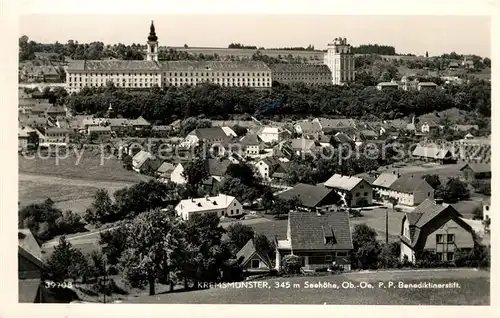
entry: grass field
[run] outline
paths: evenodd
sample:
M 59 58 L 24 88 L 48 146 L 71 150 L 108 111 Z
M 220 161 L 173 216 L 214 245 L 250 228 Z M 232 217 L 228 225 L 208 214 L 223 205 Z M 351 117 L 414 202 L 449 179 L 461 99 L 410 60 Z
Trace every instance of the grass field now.
M 56 162 L 56 158 L 52 157 L 45 159 L 38 157 L 31 159 L 26 158 L 23 156 L 18 156 L 19 160 L 19 173 L 28 173 L 42 175 L 47 175 L 64 177 L 114 181 L 120 181 L 135 182 L 149 179 L 149 177 L 139 175 L 132 171 L 125 170 L 119 160 L 115 159 L 105 159 L 101 164 L 101 158 L 99 153 L 86 151 L 80 160 L 74 155 L 59 159 L 59 162 Z
M 268 288 L 224 288 L 162 294 L 128 299 L 124 302 L 137 303 L 173 303 L 184 304 L 188 303 L 205 304 L 323 304 L 346 305 L 490 305 L 490 279 L 489 272 L 464 269 L 457 270 L 391 271 L 371 273 L 356 272 L 339 275 L 330 275 L 322 277 L 303 277 L 279 278 L 264 280 L 268 284 Z M 389 288 L 389 282 L 393 282 L 396 287 L 401 282 L 408 284 L 417 284 L 421 282 L 444 283 L 457 283 L 460 288 L 436 289 L 420 289 Z M 309 285 L 316 283 L 326 283 L 336 284 L 340 288 L 306 288 L 306 281 Z M 289 283 L 291 288 L 276 288 L 283 283 Z M 361 283 L 370 283 L 374 288 L 363 288 Z M 343 282 L 355 287 L 341 288 Z M 381 287 L 378 282 L 385 283 Z

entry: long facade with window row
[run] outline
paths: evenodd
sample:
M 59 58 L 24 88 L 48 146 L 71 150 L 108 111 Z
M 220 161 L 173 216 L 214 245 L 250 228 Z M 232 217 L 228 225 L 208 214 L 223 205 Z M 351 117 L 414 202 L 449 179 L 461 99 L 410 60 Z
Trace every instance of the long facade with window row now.
M 101 87 L 110 82 L 119 88 L 138 89 L 145 89 L 154 87 L 193 86 L 202 83 L 211 83 L 227 87 L 271 88 L 273 79 L 284 84 L 299 82 L 315 85 L 329 84 L 340 85 L 354 80 L 354 71 L 353 56 L 345 40 L 332 51 L 329 45 L 329 51 L 325 56 L 325 65 L 291 64 L 281 64 L 269 66 L 260 61 L 158 61 L 158 39 L 152 22 L 147 40 L 146 60 L 81 60 L 72 62 L 66 69 L 66 86 L 69 93 L 77 92 L 86 87 Z

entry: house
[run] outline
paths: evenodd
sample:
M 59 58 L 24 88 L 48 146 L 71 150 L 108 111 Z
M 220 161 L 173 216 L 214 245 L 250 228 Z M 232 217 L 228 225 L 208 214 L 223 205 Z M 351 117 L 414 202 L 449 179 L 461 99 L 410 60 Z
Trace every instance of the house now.
M 298 123 L 294 126 L 295 130 L 299 135 L 306 136 L 311 136 L 316 137 L 322 134 L 322 130 L 321 126 L 318 122 L 310 121 L 306 120 Z
M 18 129 L 18 151 L 24 151 L 28 149 L 28 145 L 30 137 L 30 133 L 31 134 L 35 132 L 35 130 L 27 126 L 19 126 Z
M 273 176 L 274 173 L 282 173 L 282 174 L 286 173 L 286 168 L 288 168 L 287 163 L 285 163 L 281 160 L 275 157 L 267 157 L 263 159 L 256 162 L 255 165 L 257 172 L 260 176 L 264 182 L 269 182 L 274 177 L 280 178 L 280 175 Z
M 187 182 L 187 180 L 184 174 L 184 167 L 182 163 L 178 163 L 173 170 L 170 175 L 170 181 L 177 184 L 186 184 Z
M 158 179 L 162 182 L 167 182 L 171 179 L 171 175 L 175 168 L 175 166 L 171 163 L 165 161 L 160 165 L 156 171 L 156 175 Z
M 169 134 L 171 130 L 170 126 L 166 125 L 156 125 L 152 126 L 151 130 L 154 135 L 158 137 L 167 137 Z
M 46 116 L 47 111 L 52 107 L 52 104 L 49 103 L 47 99 L 47 101 L 43 100 L 44 101 L 37 101 L 35 105 L 32 108 L 31 106 L 31 110 L 30 114 L 34 116 Z
M 231 129 L 227 127 L 211 127 L 209 128 L 199 128 L 194 130 L 187 135 L 183 144 L 185 143 L 189 146 L 194 146 L 198 145 L 200 141 L 204 143 L 208 146 L 212 146 L 214 144 L 224 144 L 236 137 L 236 133 Z
M 435 131 L 439 129 L 440 128 L 438 124 L 433 121 L 426 121 L 424 122 L 423 122 L 420 129 L 422 133 L 430 133 L 431 131 Z
M 138 153 L 133 156 L 132 161 L 132 166 L 133 170 L 139 173 L 145 169 L 145 165 L 148 160 L 152 160 L 155 159 L 154 155 L 149 152 L 142 150 L 141 149 Z
M 457 69 L 459 68 L 459 64 L 456 62 L 450 62 L 448 66 L 448 68 L 453 69 Z
M 419 260 L 424 252 L 435 254 L 438 260 L 445 261 L 454 261 L 457 251 L 464 250 L 469 250 L 473 248 L 475 244 L 472 228 L 462 219 L 460 214 L 450 205 L 444 204 L 437 204 L 432 200 L 428 199 L 424 201 L 410 213 L 406 213 L 402 220 L 400 236 L 401 244 L 401 260 L 406 259 L 413 263 Z
M 286 156 L 310 154 L 321 150 L 321 146 L 314 140 L 301 137 L 302 138 L 291 139 L 280 142 L 277 146 L 276 149 Z
M 109 118 L 106 120 L 106 124 L 109 125 L 110 129 L 118 135 L 126 135 L 126 134 L 131 132 L 133 129 L 132 123 L 128 119 L 122 118 Z
M 351 144 L 355 141 L 346 134 L 342 132 L 339 132 L 334 135 L 334 140 L 341 144 Z
M 193 215 L 198 214 L 215 213 L 221 217 L 231 217 L 238 216 L 243 214 L 243 208 L 240 202 L 235 197 L 223 194 L 218 194 L 220 195 L 210 197 L 186 199 L 181 201 L 175 208 L 176 214 L 185 220 L 189 220 Z
M 417 89 L 418 91 L 431 90 L 436 90 L 438 87 L 438 85 L 432 82 L 419 82 L 417 85 Z
M 360 130 L 360 135 L 363 140 L 374 140 L 378 138 L 378 134 L 372 130 L 368 129 L 363 129 L 365 130 Z
M 176 132 L 180 130 L 181 124 L 181 119 L 180 121 L 179 119 L 174 121 L 168 125 L 172 131 Z
M 390 81 L 392 82 L 382 82 L 377 84 L 376 88 L 380 91 L 394 90 L 398 90 L 399 88 L 399 84 L 394 81 Z
M 279 198 L 286 200 L 297 198 L 300 202 L 299 211 L 311 212 L 324 211 L 337 211 L 337 205 L 341 198 L 333 189 L 325 187 L 324 185 L 312 185 L 301 183 L 299 183 L 292 188 L 280 193 L 276 195 Z
M 111 136 L 111 133 L 112 131 L 110 126 L 88 126 L 87 131 L 89 136 L 93 135 L 94 133 L 97 137 L 98 138 L 106 138 Z
M 454 155 L 450 150 L 442 148 L 434 147 L 427 147 L 418 145 L 412 153 L 412 157 L 413 156 L 426 161 L 434 161 L 443 164 L 448 164 L 456 162 Z
M 142 130 L 150 127 L 152 125 L 147 121 L 141 116 L 140 115 L 137 119 L 129 121 L 135 130 Z
M 44 138 L 40 138 L 40 144 L 49 145 L 65 145 L 69 144 L 70 138 L 69 139 L 70 130 L 69 130 L 65 128 L 51 127 L 53 128 L 48 128 L 44 130 Z
M 260 154 L 260 153 L 263 149 L 263 145 L 260 141 L 257 135 L 247 135 L 241 138 L 239 143 L 241 147 L 241 150 L 237 152 L 243 155 L 243 154 L 249 156 L 256 156 Z
M 491 164 L 481 163 L 469 163 L 465 165 L 459 170 L 463 173 L 465 179 L 469 180 L 480 179 L 491 179 Z
M 280 132 L 278 127 L 265 126 L 257 130 L 256 135 L 265 143 L 270 143 L 279 142 L 280 138 Z
M 380 198 L 383 196 L 387 196 L 389 191 L 390 186 L 399 178 L 399 174 L 394 171 L 391 173 L 383 173 L 378 176 L 372 183 L 372 187 L 374 191 L 374 198 Z
M 287 255 L 295 255 L 301 258 L 302 266 L 302 270 L 314 270 L 326 268 L 334 264 L 341 266 L 346 270 L 351 270 L 351 254 L 353 249 L 353 245 L 348 212 L 322 213 L 294 212 L 290 212 L 288 220 L 287 235 L 285 240 L 275 239 L 276 253 L 276 269 L 280 271 L 282 258 Z
M 244 272 L 251 274 L 255 274 L 268 272 L 272 267 L 271 261 L 269 257 L 265 251 L 256 250 L 258 249 L 254 242 L 254 239 L 252 238 L 237 252 L 236 257 L 238 263 Z
M 453 131 L 468 132 L 472 130 L 479 130 L 479 126 L 477 125 L 459 125 L 457 124 L 452 127 Z
M 370 184 L 366 181 L 360 178 L 352 176 L 344 176 L 339 174 L 335 174 L 327 180 L 323 185 L 334 190 L 341 196 L 343 204 L 348 207 L 354 207 L 372 205 L 373 197 L 373 190 Z
M 425 179 L 411 174 L 400 176 L 387 187 L 389 188 L 381 189 L 378 192 L 381 197 L 388 197 L 396 199 L 399 205 L 413 206 L 421 204 L 426 199 L 434 200 L 434 189 L 429 185 Z M 389 183 L 388 181 L 385 185 Z
M 63 117 L 67 116 L 67 111 L 64 107 L 60 106 L 51 106 L 45 111 L 46 116 L 50 117 L 55 119 L 56 118 L 59 116 Z
M 80 128 L 86 130 L 88 130 L 89 127 L 96 126 L 105 126 L 107 122 L 108 119 L 102 118 L 97 118 L 88 117 L 81 119 Z
M 312 120 L 314 121 L 312 122 L 318 122 L 322 129 L 323 133 L 328 134 L 339 132 L 341 132 L 347 129 L 352 129 L 356 128 L 356 122 L 352 119 L 342 119 L 320 118 L 316 118 Z
M 205 180 L 207 185 L 212 184 L 214 180 L 210 177 L 221 177 L 215 180 L 218 182 L 222 181 L 220 180 L 224 177 L 229 166 L 234 163 L 238 163 L 238 160 L 231 160 L 227 158 L 210 158 L 212 159 L 207 159 L 205 163 L 206 165 L 209 177 Z M 184 167 L 182 163 L 179 163 L 173 170 L 170 175 L 170 181 L 171 181 L 177 184 L 186 184 L 187 180 L 184 174 Z
M 462 66 L 465 68 L 469 69 L 473 69 L 474 67 L 474 65 L 473 56 L 464 56 L 464 58 L 462 62 Z
M 284 183 L 291 164 L 290 161 L 286 161 L 280 160 L 279 161 L 278 165 L 274 166 L 274 170 L 271 170 L 271 176 L 270 174 L 271 179 L 274 182 L 279 184 L 280 183 Z
M 19 229 L 18 234 L 18 303 L 39 303 L 46 302 L 46 297 L 41 279 L 42 271 L 44 266 L 43 262 L 41 249 L 32 232 L 28 229 Z

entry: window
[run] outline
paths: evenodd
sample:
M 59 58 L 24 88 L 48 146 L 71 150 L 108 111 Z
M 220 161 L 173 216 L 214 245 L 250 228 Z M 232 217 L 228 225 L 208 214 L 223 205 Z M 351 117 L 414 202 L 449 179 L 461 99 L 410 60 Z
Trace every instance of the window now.
M 447 234 L 447 242 L 449 243 L 453 243 L 454 241 L 454 234 Z
M 236 206 L 236 204 L 235 202 L 233 206 Z
M 430 192 L 428 192 L 428 196 L 430 196 Z
M 436 242 L 439 243 L 443 243 L 443 235 L 441 234 L 437 234 L 436 237 Z
M 348 256 L 348 253 L 347 252 L 343 252 L 340 251 L 336 252 L 337 257 L 344 257 Z
M 367 196 L 368 194 L 368 192 L 364 192 L 364 196 Z
M 233 209 L 232 211 L 231 209 L 230 214 L 233 215 L 234 213 Z
M 236 209 L 236 214 L 239 214 L 239 209 Z
M 359 197 L 360 195 L 360 193 L 356 193 L 356 195 L 354 196 Z
M 488 211 L 489 211 L 489 206 L 485 206 L 485 210 Z
M 332 256 L 330 255 L 326 255 L 325 258 L 325 262 L 331 262 L 332 260 Z
M 437 260 L 443 260 L 443 253 L 437 252 L 439 253 L 436 253 Z
M 251 268 L 259 268 L 260 262 L 258 259 L 252 259 L 251 264 Z
M 454 252 L 448 252 L 446 253 L 447 257 L 447 261 L 453 261 L 454 259 Z

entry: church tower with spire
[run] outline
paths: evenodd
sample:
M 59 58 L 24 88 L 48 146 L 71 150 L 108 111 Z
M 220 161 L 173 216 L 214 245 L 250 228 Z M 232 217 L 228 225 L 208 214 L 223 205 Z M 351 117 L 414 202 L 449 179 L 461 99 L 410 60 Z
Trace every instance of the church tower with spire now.
M 158 37 L 156 36 L 155 29 L 153 21 L 151 23 L 149 37 L 148 35 L 147 48 L 147 56 L 146 60 L 149 61 L 158 61 Z

